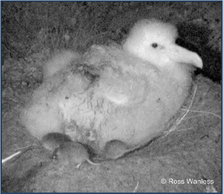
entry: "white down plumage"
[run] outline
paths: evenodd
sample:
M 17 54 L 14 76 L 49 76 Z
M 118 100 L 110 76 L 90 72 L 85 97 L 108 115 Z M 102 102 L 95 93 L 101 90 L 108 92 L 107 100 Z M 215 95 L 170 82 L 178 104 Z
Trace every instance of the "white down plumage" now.
M 41 140 L 44 135 L 51 132 L 59 132 L 68 134 L 73 139 L 89 145 L 97 152 L 100 153 L 108 141 L 117 140 L 124 142 L 130 147 L 141 145 L 149 141 L 161 132 L 165 130 L 168 123 L 180 108 L 188 95 L 191 83 L 191 76 L 192 66 L 202 68 L 202 61 L 198 55 L 175 44 L 177 33 L 175 26 L 152 19 L 154 20 L 142 20 L 136 23 L 123 45 L 103 46 L 94 46 L 81 57 L 74 53 L 73 56 L 70 51 L 57 55 L 46 64 L 43 84 L 35 91 L 31 100 L 25 108 L 21 118 L 22 122 L 30 133 Z

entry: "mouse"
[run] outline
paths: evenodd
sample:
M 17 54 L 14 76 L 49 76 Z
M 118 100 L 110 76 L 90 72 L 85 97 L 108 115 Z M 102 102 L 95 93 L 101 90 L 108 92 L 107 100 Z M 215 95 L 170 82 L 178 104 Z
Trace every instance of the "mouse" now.
M 58 147 L 54 152 L 53 157 L 54 160 L 57 160 L 64 163 L 66 165 L 71 165 L 75 164 L 77 169 L 78 168 L 85 162 L 88 162 L 89 164 L 96 165 L 101 165 L 90 160 L 90 155 L 88 150 L 86 146 L 85 147 L 82 143 L 75 141 L 72 142 L 65 142 Z
M 38 147 L 42 146 L 46 149 L 52 152 L 53 153 L 59 146 L 65 142 L 72 142 L 72 140 L 68 135 L 61 133 L 49 133 L 43 137 L 40 142 L 39 145 L 31 145 L 21 148 L 17 149 L 17 152 L 13 154 L 6 158 L 2 159 L 2 164 L 3 164 L 14 158 L 19 156 L 30 150 L 37 148 L 40 148 Z
M 49 133 L 43 137 L 41 141 L 43 147 L 47 149 L 52 152 L 53 152 L 62 144 L 66 142 L 72 142 L 72 140 L 68 135 L 61 133 Z
M 143 145 L 138 145 L 134 147 L 130 148 L 127 144 L 119 140 L 112 140 L 108 142 L 107 142 L 104 148 L 103 153 L 103 157 L 106 159 L 111 159 L 115 160 L 120 158 L 124 156 L 126 154 L 137 149 L 141 148 L 142 146 Z
M 130 147 L 129 145 L 122 141 L 116 139 L 109 141 L 106 143 L 102 153 L 102 157 L 106 159 L 111 159 L 115 160 L 120 158 L 129 153 L 140 149 L 145 147 L 149 145 L 157 139 L 161 137 L 162 135 L 161 133 L 160 135 L 153 138 L 150 141 L 146 142 L 141 142 L 140 144 L 133 146 Z

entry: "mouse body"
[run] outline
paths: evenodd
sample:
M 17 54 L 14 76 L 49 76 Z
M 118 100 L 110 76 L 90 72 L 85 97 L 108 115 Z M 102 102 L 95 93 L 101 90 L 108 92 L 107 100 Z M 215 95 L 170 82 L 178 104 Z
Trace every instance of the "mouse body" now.
M 90 157 L 88 150 L 84 145 L 79 142 L 66 142 L 62 144 L 55 150 L 55 151 L 53 155 L 53 159 L 55 159 L 59 161 L 64 163 L 66 165 L 74 165 L 72 164 L 78 165 L 75 167 L 79 168 L 81 164 L 87 161 L 89 163 L 93 165 L 100 165 L 98 164 L 93 162 L 89 159 Z
M 71 138 L 67 135 L 60 133 L 49 133 L 43 137 L 41 141 L 43 147 L 51 151 L 52 152 L 53 152 L 62 144 L 66 142 L 72 142 Z
M 52 152 L 53 152 L 62 144 L 66 142 L 72 142 L 71 138 L 68 135 L 60 133 L 49 133 L 43 137 L 41 141 L 41 145 L 48 150 Z M 21 155 L 30 150 L 35 148 L 39 148 L 39 146 L 31 145 L 29 145 L 29 146 L 21 148 L 15 153 L 4 159 L 2 159 L 2 164 L 5 163 L 15 157 Z
M 112 140 L 108 142 L 107 142 L 104 149 L 103 153 L 103 157 L 106 159 L 111 159 L 115 160 L 122 157 L 126 154 L 142 147 L 144 144 L 133 147 L 132 148 L 130 147 L 125 143 L 119 140 Z

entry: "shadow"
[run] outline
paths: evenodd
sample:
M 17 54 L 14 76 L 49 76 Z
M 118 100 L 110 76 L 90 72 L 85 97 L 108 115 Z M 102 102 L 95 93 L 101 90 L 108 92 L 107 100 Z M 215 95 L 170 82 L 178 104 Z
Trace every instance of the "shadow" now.
M 179 45 L 199 54 L 201 57 L 203 61 L 203 70 L 197 69 L 195 72 L 196 75 L 201 74 L 209 78 L 215 82 L 220 83 L 221 81 L 221 53 L 218 51 L 211 48 L 210 41 L 209 37 L 211 33 L 211 30 L 204 26 L 200 26 L 195 24 L 187 23 L 179 23 L 181 24 L 177 25 L 179 32 L 179 37 L 176 42 Z

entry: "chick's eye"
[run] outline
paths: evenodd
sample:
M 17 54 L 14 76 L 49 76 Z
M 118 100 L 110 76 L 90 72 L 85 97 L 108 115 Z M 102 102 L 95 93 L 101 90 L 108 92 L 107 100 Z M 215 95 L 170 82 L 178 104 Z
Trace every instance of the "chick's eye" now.
M 153 48 L 157 48 L 158 46 L 158 44 L 157 43 L 153 43 L 152 46 Z

